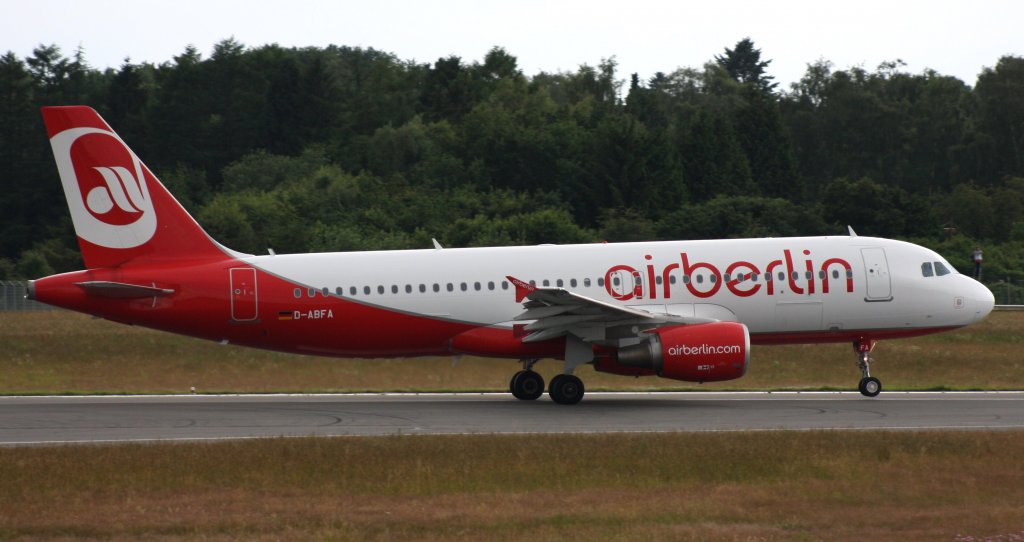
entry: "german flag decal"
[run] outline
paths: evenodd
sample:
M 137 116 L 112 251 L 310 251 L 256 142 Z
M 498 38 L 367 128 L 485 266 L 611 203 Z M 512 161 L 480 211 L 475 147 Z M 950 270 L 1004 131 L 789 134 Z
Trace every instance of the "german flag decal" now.
M 280 311 L 278 314 L 278 320 L 284 321 L 285 320 L 293 320 L 293 315 L 295 314 L 291 311 Z

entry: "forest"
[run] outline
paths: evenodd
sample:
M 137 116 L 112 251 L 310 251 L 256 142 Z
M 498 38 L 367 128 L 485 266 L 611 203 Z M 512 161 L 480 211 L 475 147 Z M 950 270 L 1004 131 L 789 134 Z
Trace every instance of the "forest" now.
M 823 58 L 810 64 L 799 81 L 781 89 L 770 74 L 770 60 L 746 37 L 699 67 L 676 68 L 645 79 L 619 74 L 614 56 L 572 72 L 523 74 L 513 53 L 496 46 L 475 61 L 452 56 L 421 64 L 373 48 L 247 46 L 231 38 L 218 42 L 207 59 L 192 46 L 161 64 L 124 62 L 119 69 L 90 68 L 83 48 L 67 55 L 54 45 L 39 45 L 27 59 L 8 51 L 0 61 L 0 279 L 26 279 L 81 268 L 76 242 L 38 106 L 80 104 L 94 106 L 215 239 L 234 249 L 254 253 L 429 248 L 434 237 L 447 247 L 551 243 L 846 234 L 848 224 L 860 234 L 906 239 L 938 250 L 962 272 L 971 273 L 970 253 L 977 245 L 985 249 L 985 279 L 989 284 L 1024 283 L 1024 58 L 1007 55 L 979 68 L 977 81 L 967 82 L 931 71 L 908 73 L 899 59 L 873 68 L 838 68 Z

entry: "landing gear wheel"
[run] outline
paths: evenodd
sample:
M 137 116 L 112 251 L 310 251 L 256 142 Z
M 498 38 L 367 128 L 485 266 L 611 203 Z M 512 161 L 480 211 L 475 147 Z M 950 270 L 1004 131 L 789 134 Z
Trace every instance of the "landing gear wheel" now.
M 881 391 L 882 387 L 879 379 L 872 377 L 866 377 L 861 380 L 859 384 L 859 390 L 861 394 L 867 397 L 876 397 Z
M 510 390 L 514 397 L 521 400 L 534 400 L 538 398 L 543 394 L 544 388 L 544 380 L 539 374 L 533 371 L 520 371 L 515 374 L 510 383 Z
M 573 375 L 561 374 L 556 376 L 551 380 L 548 391 L 551 398 L 555 403 L 566 405 L 571 405 L 579 403 L 585 393 L 585 389 L 582 381 Z
M 509 384 L 509 392 L 515 396 L 516 394 L 516 390 L 515 385 L 516 379 L 526 372 L 525 369 L 514 374 L 511 378 Z

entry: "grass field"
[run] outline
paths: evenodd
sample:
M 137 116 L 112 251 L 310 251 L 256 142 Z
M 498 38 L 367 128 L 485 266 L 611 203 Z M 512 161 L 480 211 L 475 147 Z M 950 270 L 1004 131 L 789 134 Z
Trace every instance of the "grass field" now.
M 0 313 L 0 394 L 103 393 L 186 393 L 194 385 L 198 392 L 285 392 L 439 390 L 507 390 L 508 380 L 518 367 L 516 361 L 464 357 L 453 367 L 452 358 L 349 360 L 291 355 L 218 344 L 150 330 L 120 325 L 74 313 L 58 312 Z M 1019 355 L 1024 344 L 1024 312 L 993 313 L 986 321 L 955 332 L 919 338 L 883 342 L 875 349 L 873 372 L 889 390 L 958 389 L 1024 389 L 1024 356 Z M 596 373 L 588 366 L 577 370 L 589 389 L 855 389 L 859 376 L 850 344 L 765 347 L 754 347 L 748 375 L 736 381 L 700 385 L 648 377 L 639 379 Z M 541 361 L 535 368 L 548 379 L 559 371 L 559 362 Z
M 0 448 L 0 539 L 229 540 L 701 540 L 1020 540 L 1024 535 L 1024 432 L 771 432 L 708 434 L 481 436 L 280 439 L 213 443 Z

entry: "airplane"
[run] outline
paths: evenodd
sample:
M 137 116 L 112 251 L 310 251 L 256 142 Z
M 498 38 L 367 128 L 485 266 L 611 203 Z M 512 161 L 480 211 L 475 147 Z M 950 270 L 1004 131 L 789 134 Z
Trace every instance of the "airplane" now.
M 985 318 L 994 307 L 994 296 L 985 286 L 960 273 L 936 252 L 907 242 L 849 234 L 840 236 L 464 248 L 444 248 L 436 241 L 429 249 L 327 253 L 250 255 L 226 248 L 210 237 L 100 116 L 88 106 L 42 107 L 42 113 L 86 268 L 30 281 L 27 298 L 115 321 L 232 344 L 295 353 L 338 357 L 479 356 L 519 360 L 523 366 L 509 381 L 512 396 L 528 402 L 544 395 L 545 381 L 532 367 L 542 358 L 561 360 L 564 369 L 546 385 L 550 398 L 558 404 L 577 404 L 586 390 L 573 370 L 588 363 L 598 371 L 629 376 L 657 375 L 671 379 L 701 383 L 736 379 L 747 373 L 752 345 L 843 342 L 852 344 L 861 374 L 859 393 L 874 398 L 882 389 L 880 380 L 869 373 L 876 341 L 937 333 L 966 326 Z

